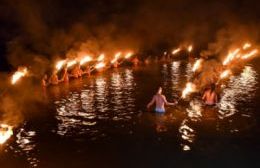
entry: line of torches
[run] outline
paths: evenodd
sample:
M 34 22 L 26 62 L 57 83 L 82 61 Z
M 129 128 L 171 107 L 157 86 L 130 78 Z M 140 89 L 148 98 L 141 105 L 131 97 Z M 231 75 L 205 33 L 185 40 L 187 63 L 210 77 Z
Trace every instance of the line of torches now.
M 230 51 L 222 63 L 223 66 L 226 67 L 231 63 L 235 61 L 241 61 L 249 59 L 257 55 L 258 53 L 258 49 L 252 47 L 252 44 L 248 43 L 246 43 L 241 47 L 237 48 L 234 50 Z M 181 98 L 184 99 L 190 94 L 197 91 L 196 86 L 195 84 L 191 82 L 187 82 L 186 85 L 186 86 L 182 92 L 182 94 Z M 220 75 L 217 83 L 218 83 L 222 80 L 229 77 L 231 74 L 232 76 L 232 71 L 229 69 L 225 69 Z M 192 68 L 192 70 L 194 73 L 201 68 L 203 61 L 203 59 L 200 59 L 196 60 Z M 181 51 L 181 48 L 176 48 L 178 49 L 173 50 L 172 54 L 175 54 Z M 190 51 L 192 50 L 192 46 L 190 46 L 189 48 L 188 46 L 188 51 Z
M 256 49 L 252 49 L 251 50 L 252 46 L 250 43 L 245 43 L 241 48 L 237 48 L 229 53 L 224 60 L 222 64 L 225 66 L 236 60 L 245 60 L 250 58 L 258 54 L 258 50 Z M 67 60 L 67 59 L 59 61 L 56 63 L 55 67 L 58 71 L 64 67 L 66 65 L 68 69 L 69 68 L 78 63 L 82 66 L 83 65 L 88 63 L 89 62 L 94 61 L 92 57 L 88 55 L 84 56 L 84 57 L 71 60 Z M 13 134 L 12 126 L 10 126 L 6 124 L 1 124 L 0 127 L 0 144 L 4 144 Z M 28 69 L 25 67 L 21 67 L 12 75 L 11 80 L 11 84 L 14 85 L 23 77 L 24 77 L 29 74 L 28 73 Z M 191 82 L 187 82 L 185 87 L 182 92 L 181 99 L 185 99 L 188 95 L 196 91 L 197 89 L 195 84 Z M 105 67 L 106 63 L 104 62 L 105 56 L 106 55 L 102 54 L 96 59 L 97 63 L 94 67 L 96 69 L 100 69 Z M 192 68 L 192 70 L 194 73 L 201 68 L 203 61 L 202 59 L 197 59 L 199 60 L 196 60 Z M 220 80 L 223 79 L 228 78 L 232 73 L 230 69 L 226 69 L 219 76 Z M 113 64 L 118 61 L 122 54 L 121 52 L 118 52 L 110 62 L 112 64 Z M 128 59 L 133 56 L 133 52 L 129 52 L 125 54 L 124 59 Z M 174 55 L 178 53 L 182 50 L 182 46 L 178 48 L 173 50 L 172 53 Z M 190 45 L 186 48 L 189 53 L 191 53 L 193 49 L 193 45 Z

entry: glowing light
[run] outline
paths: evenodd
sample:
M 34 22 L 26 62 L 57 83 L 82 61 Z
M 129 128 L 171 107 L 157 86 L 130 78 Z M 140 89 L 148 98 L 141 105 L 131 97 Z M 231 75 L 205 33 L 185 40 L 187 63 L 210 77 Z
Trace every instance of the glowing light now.
M 195 72 L 200 68 L 203 61 L 202 59 L 198 59 L 198 61 L 197 59 L 193 66 L 192 71 Z
M 111 62 L 112 64 L 116 62 L 121 55 L 121 52 L 118 52 L 115 56 L 113 60 Z
M 105 67 L 105 63 L 101 62 L 97 64 L 96 64 L 95 68 L 98 69 L 104 68 Z
M 13 85 L 20 79 L 25 76 L 28 72 L 27 68 L 25 67 L 26 68 L 22 68 L 13 74 L 11 81 L 11 82 Z
M 245 43 L 243 46 L 244 51 L 245 50 L 251 47 L 251 44 L 249 43 Z
M 13 131 L 11 126 L 5 124 L 1 124 L 0 127 L 0 144 L 4 144 L 13 134 Z
M 186 86 L 182 93 L 182 98 L 186 98 L 188 95 L 196 90 L 196 85 L 190 82 L 189 81 L 186 85 Z
M 68 68 L 73 66 L 73 65 L 77 64 L 77 61 L 76 60 L 72 60 L 68 62 L 67 61 L 67 66 Z
M 227 70 L 223 71 L 220 75 L 221 80 L 222 79 L 227 78 L 230 74 L 231 76 L 231 71 L 230 70 Z
M 240 51 L 240 49 L 238 48 L 232 52 L 229 53 L 226 58 L 223 62 L 223 65 L 227 65 L 228 64 L 232 61 L 233 61 L 233 60 Z
M 257 54 L 259 52 L 257 51 L 259 50 L 256 49 L 252 50 L 252 51 L 248 53 L 243 55 L 243 56 L 240 57 L 243 59 L 247 59 Z
M 173 56 L 174 55 L 180 52 L 182 50 L 179 48 L 175 49 L 172 51 Z
M 92 57 L 88 56 L 86 56 L 80 60 L 80 65 L 84 65 L 84 64 L 93 60 Z
M 193 46 L 191 44 L 190 47 L 189 45 L 187 49 L 189 53 L 190 52 L 193 50 Z
M 59 70 L 65 65 L 66 61 L 67 60 L 60 60 L 62 61 L 58 61 L 56 64 L 56 69 Z
M 125 59 L 128 59 L 134 55 L 132 54 L 134 53 L 130 52 L 125 55 Z
M 97 61 L 99 61 L 99 62 L 104 60 L 105 56 L 106 55 L 102 54 L 98 57 Z

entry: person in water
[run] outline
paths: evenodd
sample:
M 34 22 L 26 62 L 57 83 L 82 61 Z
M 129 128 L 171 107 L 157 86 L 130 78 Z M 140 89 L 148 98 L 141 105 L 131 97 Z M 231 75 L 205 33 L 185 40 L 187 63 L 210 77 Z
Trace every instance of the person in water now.
M 47 82 L 48 78 L 47 74 L 45 74 L 42 79 L 41 81 L 41 85 L 44 87 L 47 87 L 48 85 L 48 80 Z
M 66 66 L 64 69 L 64 71 L 62 77 L 62 81 L 66 83 L 70 82 L 69 81 L 69 74 Z
M 215 90 L 215 84 L 211 84 L 210 88 L 205 91 L 203 96 L 202 99 L 205 103 L 207 105 L 214 105 L 218 102 L 218 98 L 217 94 Z
M 56 85 L 59 84 L 60 80 L 59 82 L 58 76 L 56 71 L 55 70 L 49 79 L 49 83 L 52 85 Z
M 153 96 L 153 98 L 147 106 L 148 110 L 155 102 L 156 105 L 155 112 L 162 113 L 166 112 L 165 111 L 165 107 L 163 106 L 168 105 L 173 105 L 177 104 L 176 102 L 174 103 L 168 102 L 166 98 L 162 93 L 162 89 L 160 86 L 159 88 L 156 95 Z

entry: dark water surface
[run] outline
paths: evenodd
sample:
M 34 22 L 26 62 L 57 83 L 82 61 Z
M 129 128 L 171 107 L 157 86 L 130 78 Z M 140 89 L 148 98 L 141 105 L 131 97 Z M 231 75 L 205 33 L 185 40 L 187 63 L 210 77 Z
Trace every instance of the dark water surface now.
M 150 100 L 158 85 L 162 85 L 169 102 L 179 96 L 187 81 L 192 76 L 190 64 L 184 61 L 174 61 L 164 64 L 154 64 L 137 68 L 126 67 L 97 74 L 88 79 L 74 80 L 70 84 L 49 88 L 45 93 L 50 102 L 39 107 L 40 116 L 29 119 L 15 131 L 15 134 L 8 143 L 1 147 L 0 156 L 0 167 L 35 167 L 52 168 L 103 167 L 238 167 L 260 167 L 259 159 L 260 145 L 259 116 L 258 112 L 260 96 L 259 91 L 259 77 L 260 67 L 253 65 L 247 65 L 240 74 L 233 77 L 227 85 L 222 87 L 221 99 L 217 108 L 209 108 L 202 105 L 199 95 L 195 95 L 173 107 L 168 107 L 166 115 L 159 115 L 146 111 L 145 106 Z

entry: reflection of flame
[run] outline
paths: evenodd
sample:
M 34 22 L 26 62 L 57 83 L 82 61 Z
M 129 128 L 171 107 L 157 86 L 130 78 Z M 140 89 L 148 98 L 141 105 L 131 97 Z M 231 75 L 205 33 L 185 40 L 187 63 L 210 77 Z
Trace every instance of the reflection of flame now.
M 96 64 L 95 68 L 97 69 L 101 69 L 101 68 L 105 67 L 105 63 L 101 62 L 97 64 Z
M 97 61 L 98 59 L 99 62 L 104 60 L 105 55 L 103 54 L 102 54 L 98 57 Z
M 13 85 L 21 78 L 25 76 L 28 72 L 27 68 L 26 67 L 21 69 L 20 69 L 16 72 L 14 73 L 12 77 L 11 82 Z
M 93 60 L 92 59 L 90 56 L 86 56 L 80 60 L 80 65 L 82 65 Z
M 257 51 L 259 50 L 256 49 L 252 50 L 252 51 L 248 53 L 243 55 L 241 58 L 243 59 L 247 59 L 253 56 L 259 52 Z
M 66 62 L 66 60 L 60 60 L 62 61 L 58 61 L 56 65 L 56 69 L 59 70 L 63 67 Z
M 227 77 L 231 74 L 231 71 L 230 70 L 226 70 L 222 72 L 220 76 L 221 79 L 223 79 Z
M 180 52 L 182 50 L 179 48 L 175 49 L 172 51 L 173 56 L 174 55 Z
M 203 60 L 202 59 L 198 59 L 198 61 L 197 59 L 193 66 L 192 71 L 194 72 L 198 70 L 201 66 L 201 64 Z
M 4 144 L 13 134 L 12 127 L 8 125 L 4 124 L 1 124 L 0 127 L 0 144 Z
M 68 68 L 78 63 L 77 62 L 76 60 L 72 60 L 68 62 L 67 65 Z
M 188 46 L 188 50 L 187 48 L 188 52 L 191 52 L 193 50 L 193 46 L 192 45 Z
M 251 47 L 251 44 L 249 43 L 245 43 L 243 46 L 244 51 L 245 50 Z
M 196 89 L 196 85 L 190 82 L 189 81 L 186 85 L 186 86 L 182 93 L 182 98 L 186 98 L 188 94 L 194 92 Z
M 133 54 L 134 53 L 130 52 L 125 55 L 125 59 L 127 59 L 133 56 Z
M 224 61 L 223 60 L 223 65 L 226 65 L 231 62 L 240 51 L 240 49 L 238 48 L 232 52 L 229 53 Z

